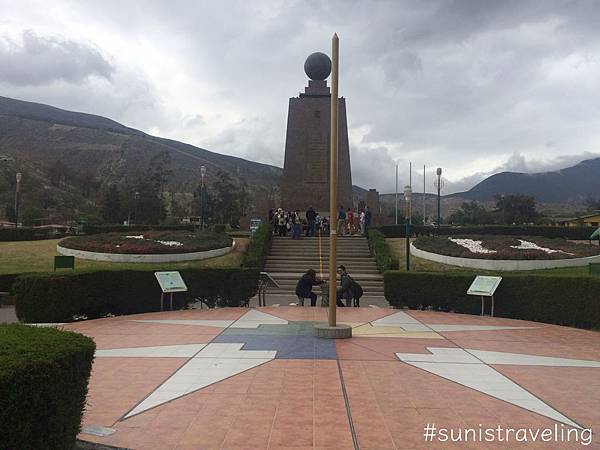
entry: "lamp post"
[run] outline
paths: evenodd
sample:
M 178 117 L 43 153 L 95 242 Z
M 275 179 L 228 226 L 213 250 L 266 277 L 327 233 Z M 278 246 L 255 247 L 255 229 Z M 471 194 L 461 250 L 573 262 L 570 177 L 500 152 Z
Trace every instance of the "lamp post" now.
M 15 208 L 14 206 L 15 214 L 15 228 L 19 227 L 18 226 L 19 220 L 20 194 L 20 184 L 22 177 L 22 173 L 18 172 L 17 174 L 16 172 L 16 180 L 15 201 Z
M 442 168 L 437 168 L 436 173 L 438 178 L 437 179 L 437 225 L 439 229 L 441 225 L 441 182 Z
M 204 183 L 204 179 L 206 172 L 206 168 L 203 164 L 200 169 L 201 177 L 201 182 L 200 203 L 200 229 L 203 230 L 204 228 L 204 212 L 203 203 L 204 205 L 203 199 Z
M 138 220 L 138 215 L 137 217 L 138 211 L 138 201 L 140 194 L 138 191 L 135 191 L 134 196 L 134 219 L 137 224 Z
M 407 219 L 405 222 L 405 234 L 406 244 L 405 242 L 406 250 L 406 270 L 410 272 L 410 221 Z M 406 185 L 404 189 L 404 197 L 406 204 L 407 214 L 407 218 L 410 212 L 410 206 L 412 193 L 412 189 L 410 185 Z
M 398 166 L 396 163 L 395 170 L 395 224 L 398 225 Z

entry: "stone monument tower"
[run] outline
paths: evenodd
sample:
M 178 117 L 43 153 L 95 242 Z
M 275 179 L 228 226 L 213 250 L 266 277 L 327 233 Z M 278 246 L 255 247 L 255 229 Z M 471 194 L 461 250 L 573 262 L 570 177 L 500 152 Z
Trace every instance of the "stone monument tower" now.
M 305 72 L 310 79 L 304 93 L 295 98 L 290 98 L 289 105 L 282 190 L 282 207 L 287 210 L 300 209 L 303 213 L 310 205 L 323 216 L 328 216 L 329 206 L 330 139 L 330 107 L 331 95 L 326 80 L 331 71 L 331 60 L 327 55 L 318 52 L 310 55 L 304 65 Z M 345 100 L 342 96 L 339 100 L 338 137 L 338 204 L 345 208 L 352 207 L 352 183 Z

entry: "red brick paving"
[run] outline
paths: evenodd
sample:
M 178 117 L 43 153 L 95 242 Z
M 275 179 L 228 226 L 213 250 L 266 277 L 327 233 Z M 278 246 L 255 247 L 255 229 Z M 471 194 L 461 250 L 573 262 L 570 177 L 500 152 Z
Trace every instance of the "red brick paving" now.
M 554 421 L 400 362 L 393 353 L 427 353 L 427 347 L 458 347 L 560 357 L 600 360 L 600 333 L 528 322 L 473 316 L 410 311 L 410 315 L 425 323 L 444 323 L 509 326 L 531 326 L 537 329 L 439 333 L 447 339 L 357 338 L 336 342 L 338 360 L 275 360 L 122 421 L 121 417 L 186 362 L 187 358 L 99 358 L 95 361 L 83 426 L 111 426 L 117 430 L 113 435 L 102 438 L 83 433 L 78 437 L 89 441 L 138 449 L 192 450 L 203 449 L 353 449 L 354 445 L 338 364 L 341 368 L 356 440 L 360 449 L 481 448 L 573 448 L 573 444 L 549 443 L 458 443 L 424 442 L 423 427 L 429 422 L 445 428 L 484 427 L 554 427 Z M 101 349 L 208 342 L 223 330 L 210 327 L 137 323 L 131 319 L 235 319 L 245 312 L 242 308 L 138 315 L 70 324 L 64 327 L 93 336 Z M 600 430 L 600 368 L 510 366 L 498 365 L 496 369 L 568 417 L 585 426 Z M 287 320 L 326 320 L 326 311 L 321 308 L 281 308 L 260 309 Z M 338 320 L 357 323 L 369 322 L 396 311 L 361 308 L 338 311 Z M 600 448 L 600 438 L 596 437 L 588 448 Z

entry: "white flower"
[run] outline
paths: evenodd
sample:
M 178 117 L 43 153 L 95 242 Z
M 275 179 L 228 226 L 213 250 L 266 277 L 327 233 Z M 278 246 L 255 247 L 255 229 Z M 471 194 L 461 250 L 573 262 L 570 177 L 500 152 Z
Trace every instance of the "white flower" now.
M 166 241 L 156 240 L 155 242 L 159 243 L 163 245 L 170 246 L 177 246 L 175 247 L 183 246 L 183 243 L 176 241 Z
M 482 246 L 482 241 L 477 241 L 470 239 L 461 239 L 453 238 L 449 237 L 448 239 L 453 242 L 468 249 L 470 252 L 483 254 L 496 253 L 496 251 L 488 249 Z
M 144 238 L 144 236 L 142 235 L 127 235 L 129 236 L 125 236 L 125 238 L 130 239 L 139 239 L 143 240 Z
M 571 253 L 560 250 L 556 250 L 548 248 L 542 247 L 532 242 L 527 241 L 518 239 L 521 244 L 517 246 L 509 246 L 512 248 L 523 250 L 539 250 L 544 252 L 548 254 L 557 253 L 564 253 L 570 255 L 575 255 Z

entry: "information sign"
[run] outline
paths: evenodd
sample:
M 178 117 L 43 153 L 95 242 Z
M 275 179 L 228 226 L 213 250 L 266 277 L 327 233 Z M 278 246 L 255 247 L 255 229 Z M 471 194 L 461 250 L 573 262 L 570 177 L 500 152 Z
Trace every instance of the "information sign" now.
M 486 276 L 476 276 L 475 280 L 472 283 L 467 292 L 468 295 L 476 295 L 481 297 L 481 315 L 484 316 L 484 297 L 491 297 L 491 315 L 493 318 L 494 312 L 494 294 L 502 279 L 502 277 Z
M 477 276 L 469 288 L 467 294 L 470 295 L 486 296 L 490 297 L 493 296 L 503 277 L 485 276 Z
M 184 292 L 188 290 L 186 285 L 181 276 L 179 272 L 175 271 L 171 271 L 169 272 L 155 272 L 155 276 L 163 292 L 163 293 Z

